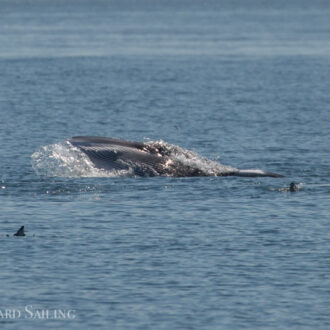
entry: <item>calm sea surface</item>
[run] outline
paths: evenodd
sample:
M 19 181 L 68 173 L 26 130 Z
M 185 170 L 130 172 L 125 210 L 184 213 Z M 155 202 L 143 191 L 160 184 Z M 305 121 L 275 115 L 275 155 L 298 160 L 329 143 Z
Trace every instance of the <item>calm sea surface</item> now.
M 326 1 L 109 1 L 9 1 L 0 0 L 0 325 L 3 329 L 330 329 L 330 92 L 330 3 Z M 258 168 L 286 175 L 282 178 L 198 177 L 191 178 L 95 176 L 91 168 L 82 174 L 77 163 L 76 155 L 64 147 L 66 139 L 76 135 L 98 135 L 138 141 L 163 141 L 192 151 L 209 159 L 239 168 Z M 26 232 L 26 237 L 12 237 L 22 224 Z M 293 180 L 301 190 L 292 193 L 286 189 Z

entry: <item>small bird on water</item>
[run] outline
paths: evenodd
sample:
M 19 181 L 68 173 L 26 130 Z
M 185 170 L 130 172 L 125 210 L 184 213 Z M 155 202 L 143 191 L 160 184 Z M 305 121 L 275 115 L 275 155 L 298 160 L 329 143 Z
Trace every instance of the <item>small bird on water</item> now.
M 24 230 L 24 226 L 21 226 L 19 230 L 13 235 L 15 236 L 26 236 Z

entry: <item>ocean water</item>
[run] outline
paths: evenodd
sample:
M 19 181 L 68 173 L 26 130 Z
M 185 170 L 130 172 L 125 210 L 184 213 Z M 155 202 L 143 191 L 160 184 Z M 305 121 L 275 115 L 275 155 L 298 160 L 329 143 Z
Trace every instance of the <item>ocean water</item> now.
M 0 242 L 0 324 L 2 329 L 240 329 L 328 329 L 330 325 L 330 137 L 330 5 L 328 1 L 159 1 L 48 1 L 8 1 L 0 0 Z M 65 140 L 76 135 L 106 136 L 136 141 L 159 141 L 196 155 L 195 166 L 204 168 L 209 160 L 237 168 L 258 168 L 282 174 L 284 178 L 202 177 L 134 177 L 98 172 L 90 166 L 81 166 L 81 154 L 66 147 Z M 23 224 L 26 232 L 25 238 L 12 236 Z M 287 189 L 291 182 L 297 182 L 300 191 L 291 192 Z

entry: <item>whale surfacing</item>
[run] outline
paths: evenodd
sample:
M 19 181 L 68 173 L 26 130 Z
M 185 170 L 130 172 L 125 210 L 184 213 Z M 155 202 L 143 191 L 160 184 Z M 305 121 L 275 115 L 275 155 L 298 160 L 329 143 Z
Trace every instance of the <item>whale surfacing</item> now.
M 253 170 L 241 170 L 227 166 L 221 166 L 221 170 L 209 172 L 173 157 L 171 157 L 171 153 L 166 147 L 159 145 L 140 142 L 127 141 L 123 140 L 104 137 L 84 136 L 75 136 L 66 141 L 73 146 L 79 149 L 86 154 L 96 168 L 107 171 L 122 170 L 132 171 L 135 176 L 167 176 L 178 177 L 201 176 L 232 176 L 255 177 L 272 177 L 276 178 L 284 176 L 277 174 L 257 169 Z

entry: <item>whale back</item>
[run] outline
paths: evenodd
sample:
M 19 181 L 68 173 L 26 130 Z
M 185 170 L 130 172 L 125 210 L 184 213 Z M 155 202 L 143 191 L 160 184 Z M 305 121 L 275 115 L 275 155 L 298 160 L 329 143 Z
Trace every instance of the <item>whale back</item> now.
M 257 169 L 249 170 L 241 170 L 227 166 L 222 166 L 219 170 L 210 172 L 183 162 L 171 156 L 171 152 L 165 148 L 140 142 L 127 141 L 119 139 L 89 136 L 77 136 L 67 140 L 70 144 L 78 148 L 88 156 L 96 168 L 108 171 L 131 171 L 133 175 L 144 176 L 172 176 L 177 177 L 200 176 L 230 176 L 253 177 L 271 177 L 278 178 L 283 176 L 278 174 Z

